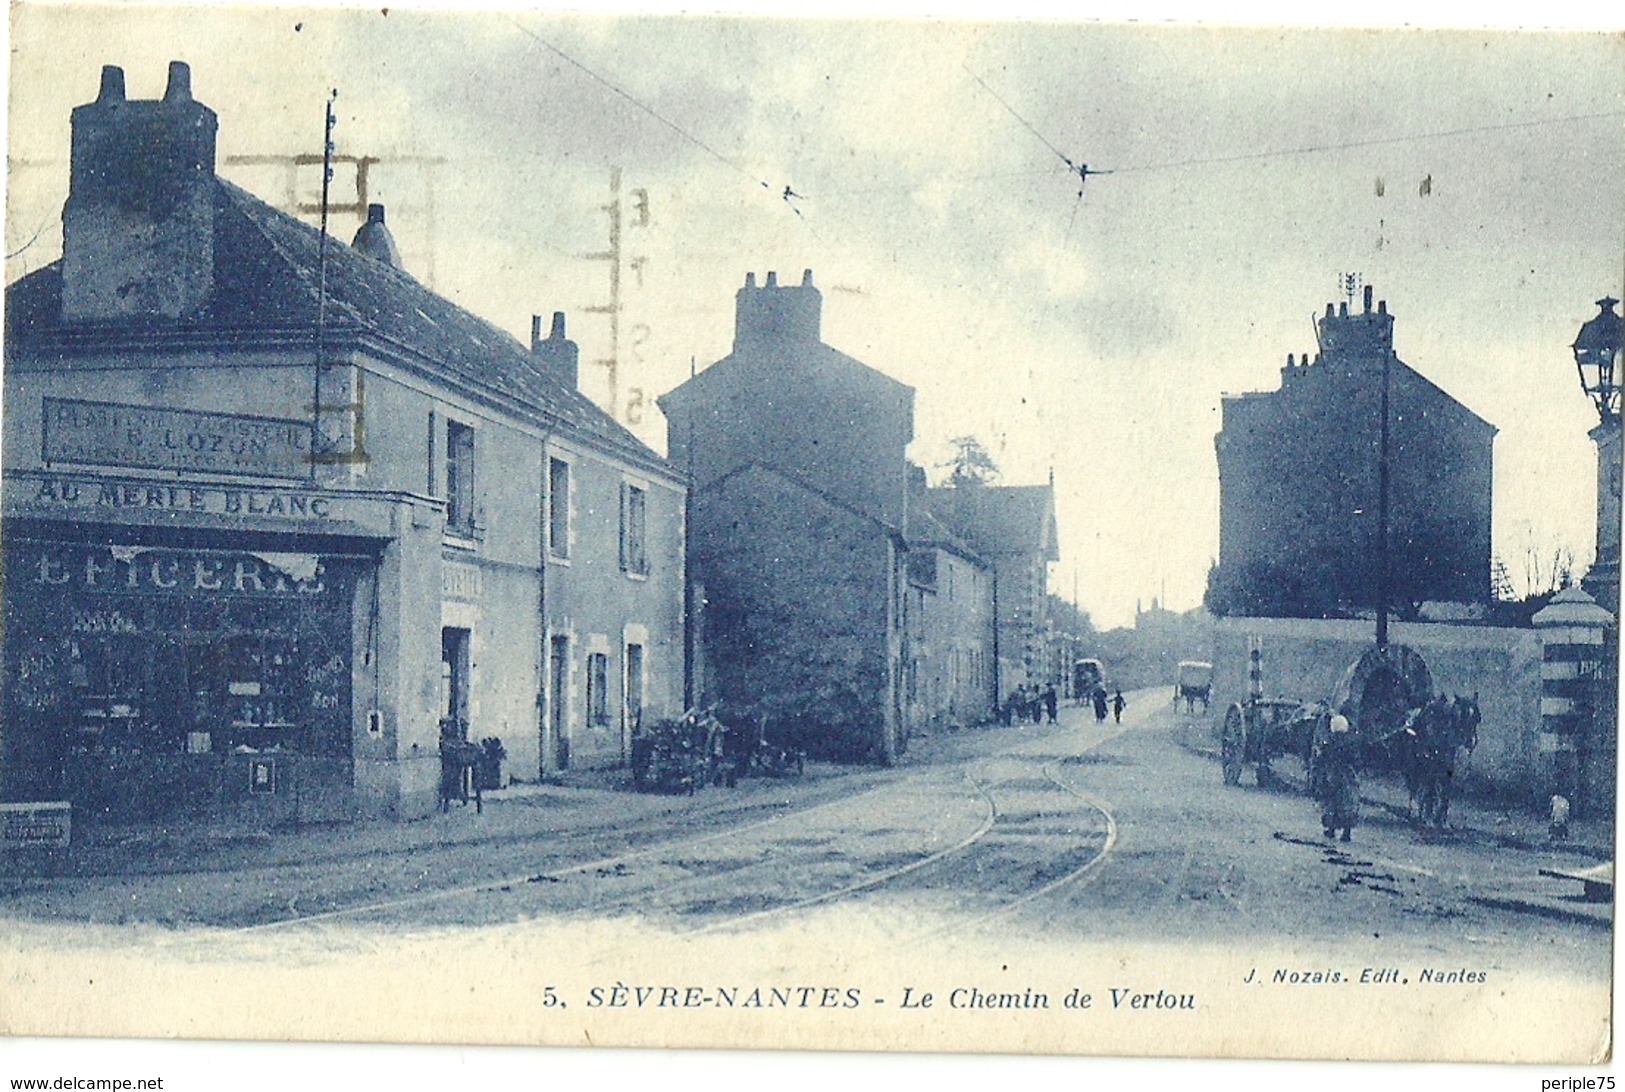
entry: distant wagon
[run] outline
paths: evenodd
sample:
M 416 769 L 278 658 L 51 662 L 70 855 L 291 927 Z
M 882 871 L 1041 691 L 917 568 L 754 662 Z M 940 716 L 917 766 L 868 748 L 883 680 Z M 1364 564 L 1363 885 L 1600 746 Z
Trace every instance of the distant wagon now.
M 1178 665 L 1178 671 L 1173 700 L 1176 705 L 1183 699 L 1188 713 L 1194 713 L 1195 704 L 1200 701 L 1205 715 L 1210 702 L 1213 676 L 1213 664 L 1202 661 L 1181 661 Z
M 1104 688 L 1104 671 L 1102 661 L 1093 658 L 1076 660 L 1073 669 L 1073 697 L 1078 700 L 1089 700 L 1095 692 Z

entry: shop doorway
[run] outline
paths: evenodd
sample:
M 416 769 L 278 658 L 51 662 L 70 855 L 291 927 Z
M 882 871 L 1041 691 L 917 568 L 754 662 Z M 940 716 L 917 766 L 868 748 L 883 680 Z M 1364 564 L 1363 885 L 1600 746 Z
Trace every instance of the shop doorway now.
M 470 630 L 464 628 L 448 627 L 442 630 L 441 703 L 441 733 L 443 739 L 468 740 L 469 729 Z

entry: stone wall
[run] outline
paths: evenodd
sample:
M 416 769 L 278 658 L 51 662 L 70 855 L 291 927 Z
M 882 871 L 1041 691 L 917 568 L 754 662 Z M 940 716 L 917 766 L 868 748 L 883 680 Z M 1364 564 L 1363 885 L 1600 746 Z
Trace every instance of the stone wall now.
M 1429 666 L 1435 691 L 1478 696 L 1483 716 L 1477 747 L 1462 767 L 1466 790 L 1527 801 L 1538 795 L 1538 736 L 1541 729 L 1541 645 L 1534 630 L 1450 625 L 1396 623 L 1391 626 L 1390 641 L 1417 649 Z M 1244 700 L 1247 690 L 1248 637 L 1254 634 L 1262 640 L 1264 696 L 1326 701 L 1344 671 L 1373 643 L 1374 627 L 1369 621 L 1228 618 L 1217 621 L 1214 639 L 1214 724 L 1229 703 Z

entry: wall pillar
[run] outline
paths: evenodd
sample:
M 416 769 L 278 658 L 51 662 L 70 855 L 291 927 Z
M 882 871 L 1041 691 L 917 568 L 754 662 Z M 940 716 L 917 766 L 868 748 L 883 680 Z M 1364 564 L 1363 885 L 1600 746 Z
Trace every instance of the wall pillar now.
M 1562 589 L 1547 606 L 1531 618 L 1542 645 L 1541 727 L 1536 771 L 1542 797 L 1560 793 L 1569 799 L 1577 816 L 1604 814 L 1611 808 L 1615 733 L 1612 729 L 1615 701 L 1603 688 L 1612 672 L 1604 670 L 1609 631 L 1615 627 L 1615 618 L 1579 586 Z

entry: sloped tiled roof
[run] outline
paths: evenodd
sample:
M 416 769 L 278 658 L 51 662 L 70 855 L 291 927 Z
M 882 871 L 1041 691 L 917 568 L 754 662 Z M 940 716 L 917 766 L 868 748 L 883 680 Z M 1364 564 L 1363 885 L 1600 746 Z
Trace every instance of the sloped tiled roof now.
M 872 514 L 784 469 L 755 461 L 747 461 L 694 490 L 691 495 L 698 498 L 720 491 L 735 480 L 758 476 L 767 476 L 787 484 L 824 504 L 856 517 L 883 533 L 897 538 L 901 537 L 896 528 Z
M 146 319 L 107 323 L 63 323 L 60 261 L 19 279 L 7 289 L 7 354 L 71 351 L 75 345 L 137 344 L 152 338 L 197 345 L 314 344 L 321 299 L 319 280 L 325 263 L 325 339 L 331 348 L 362 345 L 520 416 L 573 431 L 635 461 L 671 472 L 669 464 L 585 396 L 548 374 L 521 341 L 433 292 L 406 273 L 362 254 L 329 236 L 323 264 L 321 233 L 224 180 L 215 179 L 214 290 L 206 309 L 196 317 L 180 320 Z
M 950 530 L 930 509 L 923 493 L 911 494 L 907 514 L 906 541 L 910 547 L 921 546 L 932 546 L 949 550 L 974 561 L 981 561 L 980 556 L 959 536 Z
M 791 365 L 804 374 L 822 376 L 849 389 L 854 383 L 879 390 L 898 398 L 912 397 L 915 389 L 820 341 L 807 339 L 794 339 L 739 347 L 656 400 L 663 407 L 678 407 L 704 397 L 711 388 L 737 383 L 747 374 L 760 373 L 776 376 Z
M 1054 532 L 1053 491 L 1050 486 L 1013 486 L 968 485 L 956 487 L 938 487 L 927 490 L 928 501 L 934 514 L 975 549 L 987 556 L 1021 552 L 1041 552 L 1048 561 L 1059 560 L 1058 545 Z

